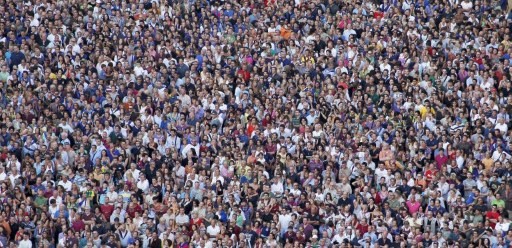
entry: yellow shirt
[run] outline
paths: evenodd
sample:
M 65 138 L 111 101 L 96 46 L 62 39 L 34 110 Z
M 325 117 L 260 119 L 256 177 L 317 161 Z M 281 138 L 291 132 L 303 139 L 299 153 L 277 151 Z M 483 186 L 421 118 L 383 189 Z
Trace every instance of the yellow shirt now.
M 422 104 L 419 108 L 419 111 L 422 118 L 425 118 L 427 113 L 431 113 L 433 114 L 436 112 L 432 109 L 434 108 L 428 108 L 423 105 Z

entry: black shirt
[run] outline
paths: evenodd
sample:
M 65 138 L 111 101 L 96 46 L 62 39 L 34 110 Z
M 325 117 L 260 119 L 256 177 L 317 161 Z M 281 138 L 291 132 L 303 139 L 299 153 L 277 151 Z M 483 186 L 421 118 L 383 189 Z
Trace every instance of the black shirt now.
M 380 238 L 378 239 L 378 243 L 381 247 L 382 246 L 386 245 L 391 246 L 392 244 L 391 240 L 390 240 L 386 237 L 382 237 L 384 238 Z

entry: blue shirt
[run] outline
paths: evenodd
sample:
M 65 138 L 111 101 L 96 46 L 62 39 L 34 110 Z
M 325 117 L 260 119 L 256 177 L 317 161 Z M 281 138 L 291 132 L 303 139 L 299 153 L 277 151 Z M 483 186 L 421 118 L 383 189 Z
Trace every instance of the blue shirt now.
M 468 205 L 473 203 L 475 200 L 475 194 L 472 192 L 471 192 L 466 200 L 466 204 Z

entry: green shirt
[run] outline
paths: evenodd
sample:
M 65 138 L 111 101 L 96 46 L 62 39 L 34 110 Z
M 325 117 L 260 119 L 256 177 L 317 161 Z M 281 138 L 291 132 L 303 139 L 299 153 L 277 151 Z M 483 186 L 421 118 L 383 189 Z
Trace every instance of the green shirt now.
M 502 199 L 496 199 L 492 201 L 491 204 L 492 205 L 496 205 L 499 209 L 499 207 L 503 207 L 504 209 L 505 205 L 505 201 Z
M 43 196 L 37 196 L 34 201 L 35 205 L 40 208 L 46 205 L 47 205 L 48 200 Z
M 3 82 L 7 82 L 8 76 L 9 78 L 9 74 L 6 72 L 0 72 L 0 81 Z
M 239 215 L 236 220 L 236 224 L 237 226 L 242 227 L 244 222 L 244 220 L 243 216 Z
M 292 121 L 293 127 L 297 128 L 298 127 L 300 126 L 300 117 L 298 116 L 294 116 L 293 118 L 292 116 Z

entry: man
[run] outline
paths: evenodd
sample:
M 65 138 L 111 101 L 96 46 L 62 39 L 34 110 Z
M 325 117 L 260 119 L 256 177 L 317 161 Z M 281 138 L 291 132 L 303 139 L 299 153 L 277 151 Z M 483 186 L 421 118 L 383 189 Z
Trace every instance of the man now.
M 392 235 L 386 230 L 384 230 L 379 237 L 378 241 L 376 242 L 380 245 L 379 246 L 383 247 L 385 246 L 390 247 L 392 244 Z
M 423 221 L 423 230 L 426 232 L 436 233 L 437 229 L 438 231 L 439 225 L 438 220 L 433 216 L 433 212 L 432 211 L 428 211 L 427 214 L 427 218 L 424 218 Z
M 508 232 L 510 227 L 510 223 L 501 216 L 498 217 L 498 221 L 495 225 L 495 229 L 496 233 L 500 236 L 503 235 Z
M 72 182 L 67 179 L 69 178 L 65 175 L 62 175 L 62 180 L 58 182 L 58 186 L 62 186 L 67 192 L 71 191 L 72 186 Z
M 110 218 L 112 214 L 114 211 L 114 206 L 112 201 L 108 196 L 106 199 L 106 204 L 101 205 L 100 208 L 101 212 L 104 216 L 106 220 L 110 220 Z
M 281 235 L 285 235 L 284 234 L 290 226 L 289 225 L 289 224 L 292 220 L 292 216 L 290 213 L 290 207 L 284 208 L 286 207 L 281 207 L 281 211 L 278 217 L 281 233 Z M 295 234 L 296 233 L 293 233 L 293 237 Z
M 500 215 L 497 209 L 497 205 L 492 205 L 492 206 L 491 210 L 487 211 L 486 216 L 485 216 L 487 221 L 488 219 L 490 227 L 494 229 L 495 229 L 496 225 L 497 221 L 498 222 Z
M 217 222 L 217 221 L 214 217 L 211 221 L 211 222 L 210 226 L 208 226 L 206 231 L 210 238 L 216 238 L 219 233 L 220 233 L 221 229 L 218 225 Z
M 415 197 L 411 197 L 411 199 L 406 202 L 406 205 L 411 215 L 418 212 L 420 207 L 421 207 L 421 205 L 418 201 L 417 202 Z
M 497 193 L 494 200 L 492 200 L 491 205 L 493 205 L 494 207 L 494 205 L 498 208 L 502 207 L 503 209 L 505 206 L 505 202 L 502 198 L 501 200 L 501 195 L 498 193 Z
M 141 173 L 140 176 L 139 181 L 137 183 L 137 188 L 145 194 L 148 193 L 149 187 L 149 182 L 146 178 L 145 174 Z
M 190 220 L 189 216 L 185 214 L 185 212 L 184 208 L 180 208 L 180 212 L 179 213 L 176 217 L 175 220 L 178 225 L 188 225 Z
M 122 247 L 127 247 L 129 243 L 129 242 L 132 238 L 131 232 L 125 229 L 125 225 L 123 224 L 122 223 L 119 227 L 119 228 L 116 233 L 118 236 Z
M 477 182 L 473 179 L 473 175 L 469 172 L 467 172 L 466 178 L 463 182 L 464 190 L 464 197 L 467 201 L 468 199 L 470 194 L 473 190 L 473 188 L 477 186 L 476 183 Z
M 19 243 L 18 247 L 21 248 L 32 248 L 32 242 L 29 238 L 29 234 L 26 232 L 23 233 L 23 238 Z
M 162 247 L 162 243 L 161 239 L 159 239 L 157 232 L 153 232 L 152 235 L 152 236 L 149 240 L 149 247 L 152 248 L 160 248 Z
M 176 128 L 172 127 L 171 126 L 170 134 L 167 138 L 166 140 L 165 147 L 167 148 L 171 148 L 173 147 L 177 149 L 178 151 L 181 147 L 181 139 L 176 133 Z
M 115 224 L 116 220 L 116 218 L 119 223 L 124 223 L 126 214 L 126 211 L 119 206 L 118 206 L 111 215 L 110 218 L 110 222 L 113 226 Z

